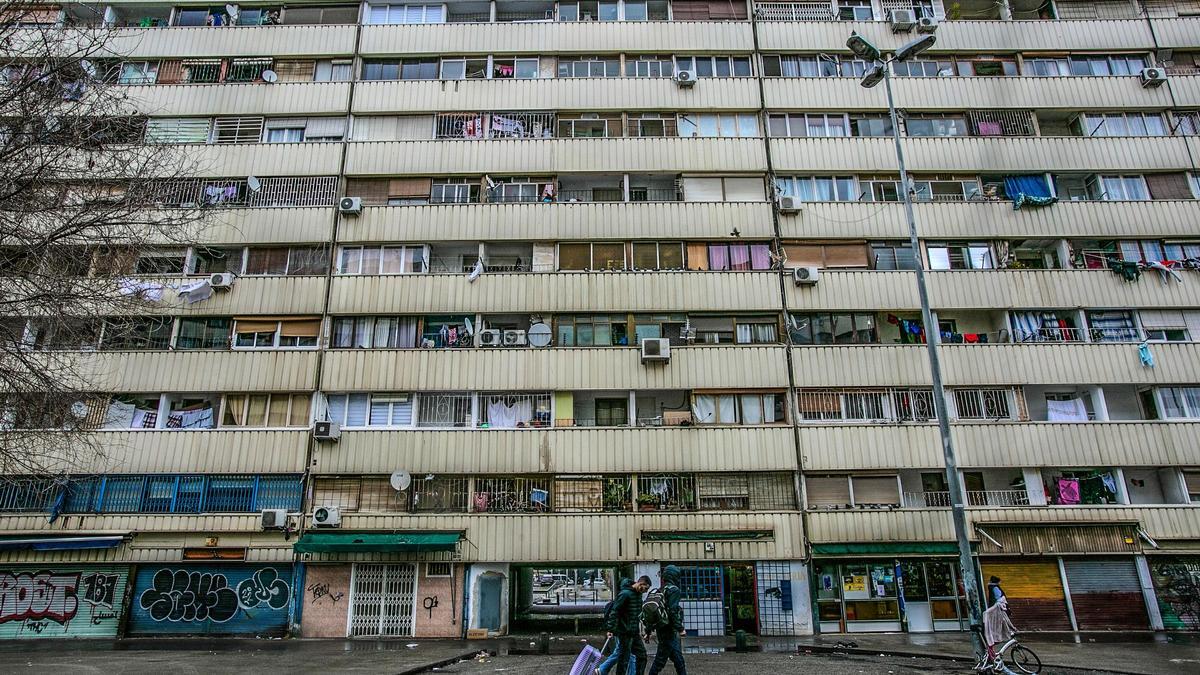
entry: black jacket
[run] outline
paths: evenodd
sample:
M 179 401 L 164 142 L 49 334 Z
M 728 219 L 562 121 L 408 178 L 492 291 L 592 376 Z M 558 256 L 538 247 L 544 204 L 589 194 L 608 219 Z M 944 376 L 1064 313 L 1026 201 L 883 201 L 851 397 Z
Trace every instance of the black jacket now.
M 681 574 L 679 568 L 673 565 L 667 565 L 662 571 L 663 589 L 667 615 L 670 622 L 669 627 L 672 632 L 679 633 L 684 630 L 683 613 L 680 603 L 682 594 L 679 585 Z
M 617 635 L 635 635 L 639 633 L 639 627 L 643 602 L 643 596 L 633 588 L 633 581 L 627 578 L 622 580 L 620 585 L 621 589 L 614 600 L 605 620 L 605 627 L 607 631 Z

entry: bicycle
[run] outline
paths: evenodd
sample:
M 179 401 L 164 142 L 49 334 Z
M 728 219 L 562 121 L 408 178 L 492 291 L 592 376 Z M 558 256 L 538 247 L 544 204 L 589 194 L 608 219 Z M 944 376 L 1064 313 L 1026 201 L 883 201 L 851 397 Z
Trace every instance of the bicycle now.
M 1002 673 L 1006 674 L 1021 673 L 1029 675 L 1037 675 L 1042 670 L 1042 664 L 1039 657 L 1029 648 L 1019 643 L 1018 637 L 1015 633 L 1011 638 L 998 647 L 994 645 L 987 646 L 985 656 L 978 661 L 975 666 L 976 671 L 987 673 Z

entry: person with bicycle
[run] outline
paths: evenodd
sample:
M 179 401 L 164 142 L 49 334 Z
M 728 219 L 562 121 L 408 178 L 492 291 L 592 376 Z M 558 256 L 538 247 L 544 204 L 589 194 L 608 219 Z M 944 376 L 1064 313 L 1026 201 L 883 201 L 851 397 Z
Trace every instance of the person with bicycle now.
M 1031 649 L 1019 644 L 1017 637 L 1018 632 L 1009 615 L 1007 599 L 1000 590 L 1000 596 L 983 614 L 982 636 L 985 644 L 985 653 L 975 667 L 976 671 L 1009 674 L 1016 672 L 1033 675 L 1041 671 L 1041 661 Z M 1010 669 L 1005 660 L 1006 656 L 1014 669 Z M 992 576 L 998 590 L 998 579 Z M 991 583 L 989 583 L 989 596 L 991 593 Z M 973 630 L 979 630 L 979 627 L 973 626 Z

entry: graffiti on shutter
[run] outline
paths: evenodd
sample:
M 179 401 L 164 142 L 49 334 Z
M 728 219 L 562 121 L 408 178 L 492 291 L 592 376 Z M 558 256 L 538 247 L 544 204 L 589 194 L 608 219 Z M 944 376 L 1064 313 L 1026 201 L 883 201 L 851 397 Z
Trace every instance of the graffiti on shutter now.
M 139 569 L 135 582 L 135 590 L 131 609 L 130 634 L 231 634 L 282 635 L 286 629 L 293 568 L 289 564 L 270 567 L 209 565 L 187 566 L 150 566 Z
M 414 600 L 416 576 L 414 564 L 356 564 L 353 569 L 352 596 L 351 637 L 366 636 L 409 636 L 413 634 Z
M 122 567 L 58 567 L 54 568 L 20 568 L 0 569 L 0 638 L 105 637 L 115 637 L 119 625 L 129 569 Z
M 1169 630 L 1200 630 L 1200 557 L 1156 557 L 1151 559 L 1151 569 L 1156 597 L 1165 628 Z

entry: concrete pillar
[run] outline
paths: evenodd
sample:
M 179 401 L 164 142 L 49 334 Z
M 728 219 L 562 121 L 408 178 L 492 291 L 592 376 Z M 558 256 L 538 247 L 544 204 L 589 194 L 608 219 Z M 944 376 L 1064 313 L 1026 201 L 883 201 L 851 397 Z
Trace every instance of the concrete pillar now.
M 637 417 L 636 392 L 632 390 L 628 392 L 627 417 L 627 422 L 630 427 L 637 427 Z
M 1031 506 L 1046 506 L 1045 488 L 1042 474 L 1039 468 L 1022 468 L 1021 470 L 1027 493 L 1029 502 Z
M 489 20 L 494 23 L 497 19 L 497 4 L 494 0 L 489 3 Z
M 1072 337 L 1081 341 L 1088 342 L 1092 342 L 1090 331 L 1088 325 L 1086 312 L 1082 309 L 1077 309 L 1075 312 L 1075 320 L 1074 322 L 1077 327 L 1077 335 Z
M 158 429 L 162 429 L 166 428 L 170 409 L 171 399 L 169 394 L 161 394 L 157 411 L 156 423 L 154 428 Z
M 1061 269 L 1071 269 L 1071 257 L 1069 241 L 1066 238 L 1057 240 L 1056 245 L 1056 251 L 1058 259 L 1058 267 Z
M 1109 416 L 1103 387 L 1097 385 L 1089 388 L 1089 392 L 1091 396 L 1093 409 L 1093 413 L 1095 421 L 1109 421 Z
M 1116 498 L 1118 504 L 1126 505 L 1130 504 L 1130 499 L 1124 473 L 1122 468 L 1118 467 L 1112 469 L 1112 473 L 1117 490 Z
M 1134 559 L 1151 629 L 1158 631 L 1164 630 L 1164 625 L 1153 586 L 1152 578 L 1147 559 L 1144 555 L 1136 555 Z

